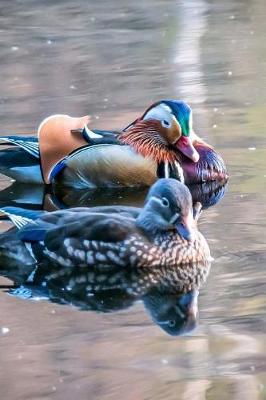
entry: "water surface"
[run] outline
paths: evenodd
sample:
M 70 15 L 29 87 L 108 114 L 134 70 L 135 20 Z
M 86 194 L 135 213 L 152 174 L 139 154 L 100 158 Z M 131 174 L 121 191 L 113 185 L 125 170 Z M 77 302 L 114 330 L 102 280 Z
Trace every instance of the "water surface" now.
M 90 113 L 94 128 L 120 128 L 134 120 L 151 102 L 163 98 L 184 98 L 194 109 L 195 130 L 218 149 L 226 160 L 230 174 L 229 186 L 223 201 L 203 213 L 200 225 L 209 242 L 215 259 L 210 276 L 199 297 L 200 314 L 198 328 L 187 336 L 172 338 L 153 324 L 140 302 L 123 311 L 107 314 L 81 311 L 76 308 L 43 301 L 26 301 L 1 291 L 0 342 L 0 396 L 6 399 L 86 399 L 156 399 L 261 400 L 266 398 L 266 355 L 265 268 L 266 256 L 265 233 L 266 174 L 265 163 L 266 59 L 265 34 L 266 3 L 262 0 L 226 0 L 222 2 L 207 0 L 175 1 L 171 0 L 121 1 L 47 1 L 1 1 L 0 20 L 0 109 L 1 133 L 34 133 L 41 119 L 52 113 L 67 113 L 77 116 Z M 136 193 L 121 201 L 129 204 L 140 204 Z M 10 183 L 1 177 L 1 189 Z M 98 202 L 105 203 L 104 195 Z

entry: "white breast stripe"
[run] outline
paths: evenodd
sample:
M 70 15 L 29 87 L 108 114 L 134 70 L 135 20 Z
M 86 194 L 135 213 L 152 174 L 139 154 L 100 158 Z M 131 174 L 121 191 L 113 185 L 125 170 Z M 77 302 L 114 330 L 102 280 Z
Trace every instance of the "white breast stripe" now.
M 164 174 L 165 176 L 163 177 L 168 178 L 169 178 L 169 164 L 167 160 L 164 165 Z
M 180 181 L 182 182 L 180 183 L 184 183 L 185 181 L 182 167 L 181 166 L 177 161 L 175 161 L 175 165 L 178 171 Z

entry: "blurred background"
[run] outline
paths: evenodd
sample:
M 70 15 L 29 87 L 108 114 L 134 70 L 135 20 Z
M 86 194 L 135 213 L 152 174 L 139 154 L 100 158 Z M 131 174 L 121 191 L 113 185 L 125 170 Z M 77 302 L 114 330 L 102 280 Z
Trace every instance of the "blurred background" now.
M 194 130 L 221 152 L 228 166 L 230 181 L 224 200 L 203 214 L 200 227 L 208 240 L 215 260 L 210 276 L 199 297 L 200 314 L 198 328 L 187 336 L 175 338 L 168 336 L 151 322 L 140 302 L 127 310 L 104 315 L 42 301 L 28 301 L 0 292 L 0 397 L 7 399 L 72 399 L 75 395 L 80 399 L 128 399 L 259 400 L 266 399 L 266 292 L 265 273 L 266 247 L 265 243 L 266 159 L 265 119 L 266 111 L 266 4 L 264 0 L 134 0 L 68 1 L 0 0 L 0 134 L 35 133 L 41 120 L 50 114 L 67 113 L 74 116 L 91 115 L 93 128 L 122 128 L 137 117 L 154 101 L 165 98 L 185 99 L 194 109 Z M 11 183 L 3 177 L 0 182 L 2 190 Z

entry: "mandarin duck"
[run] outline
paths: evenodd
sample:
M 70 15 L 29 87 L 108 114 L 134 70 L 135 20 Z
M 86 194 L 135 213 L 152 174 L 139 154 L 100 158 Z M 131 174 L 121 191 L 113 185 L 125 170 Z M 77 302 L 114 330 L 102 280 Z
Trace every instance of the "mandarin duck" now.
M 197 228 L 197 221 L 200 211 L 200 207 L 192 209 L 192 201 L 190 193 L 186 186 L 175 179 L 159 179 L 150 189 L 144 204 L 143 208 L 120 206 L 107 206 L 88 208 L 78 208 L 52 212 L 32 211 L 11 207 L 1 209 L 3 215 L 9 217 L 16 227 L 0 236 L 0 273 L 18 284 L 33 286 L 41 297 L 46 290 L 46 296 L 52 300 L 76 305 L 84 309 L 97 309 L 100 303 L 103 312 L 103 298 L 111 298 L 113 306 L 117 308 L 116 295 L 121 308 L 138 299 L 143 301 L 154 322 L 169 334 L 176 335 L 187 332 L 195 326 L 197 311 L 197 292 L 209 273 L 211 259 L 208 244 Z M 90 296 L 97 296 L 98 300 L 91 301 Z M 110 301 L 106 306 L 110 308 Z
M 88 127 L 89 117 L 75 118 L 65 115 L 54 115 L 47 118 L 40 124 L 38 131 L 38 137 L 0 136 L 2 144 L 10 144 L 16 147 L 0 150 L 0 172 L 20 182 L 42 184 L 60 183 L 62 185 L 79 189 L 102 187 L 119 187 L 150 186 L 159 178 L 175 178 L 188 184 L 227 179 L 226 169 L 223 161 L 218 153 L 195 134 L 192 124 L 192 110 L 185 102 L 173 100 L 162 100 L 150 106 L 141 117 L 119 132 L 99 130 L 92 130 Z
M 159 179 L 150 189 L 142 208 L 126 206 L 104 206 L 88 208 L 75 208 L 51 212 L 26 210 L 13 207 L 7 207 L 0 210 L 8 216 L 19 229 L 15 233 L 15 238 L 21 246 L 10 245 L 11 239 L 5 240 L 5 234 L 1 235 L 1 255 L 8 254 L 8 250 L 4 252 L 5 244 L 14 249 L 15 254 L 19 254 L 19 247 L 23 248 L 23 258 L 25 258 L 24 244 L 38 263 L 47 260 L 51 263 L 65 268 L 65 272 L 80 267 L 86 272 L 93 267 L 106 269 L 110 267 L 125 268 L 146 268 L 150 270 L 157 267 L 164 268 L 177 268 L 177 273 L 172 276 L 177 280 L 182 277 L 184 282 L 192 282 L 198 276 L 199 270 L 184 271 L 182 265 L 192 263 L 204 262 L 210 260 L 210 252 L 207 243 L 202 234 L 198 231 L 196 221 L 198 217 L 200 207 L 192 207 L 192 200 L 189 190 L 185 185 L 174 179 Z

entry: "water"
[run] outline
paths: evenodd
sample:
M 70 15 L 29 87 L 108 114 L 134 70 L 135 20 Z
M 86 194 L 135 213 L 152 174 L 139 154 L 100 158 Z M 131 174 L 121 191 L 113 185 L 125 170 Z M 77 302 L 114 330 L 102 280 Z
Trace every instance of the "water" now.
M 215 261 L 208 279 L 199 296 L 199 326 L 189 335 L 177 338 L 169 336 L 153 323 L 140 302 L 118 312 L 105 314 L 79 310 L 68 305 L 61 305 L 43 300 L 33 301 L 11 296 L 1 290 L 0 347 L 0 398 L 13 399 L 71 399 L 75 396 L 81 399 L 158 399 L 259 400 L 266 399 L 266 364 L 265 263 L 266 259 L 265 230 L 266 175 L 265 164 L 266 50 L 264 42 L 266 7 L 264 0 L 238 0 L 218 2 L 203 0 L 174 1 L 168 0 L 124 1 L 76 2 L 1 1 L 0 24 L 0 61 L 1 65 L 0 104 L 1 133 L 33 133 L 42 118 L 50 114 L 63 112 L 75 115 L 91 114 L 94 128 L 122 128 L 144 110 L 152 101 L 162 98 L 184 98 L 194 109 L 195 130 L 218 149 L 226 161 L 230 175 L 229 187 L 223 201 L 203 213 L 200 227 L 209 242 Z M 140 200 L 135 193 L 116 201 L 139 205 Z M 8 181 L 2 177 L 1 188 L 8 187 Z M 74 198 L 67 195 L 63 198 L 72 204 Z M 17 188 L 15 196 L 22 194 L 22 189 Z M 103 195 L 98 203 L 106 203 Z M 50 202 L 46 207 L 57 207 Z M 9 283 L 2 278 L 1 284 Z

